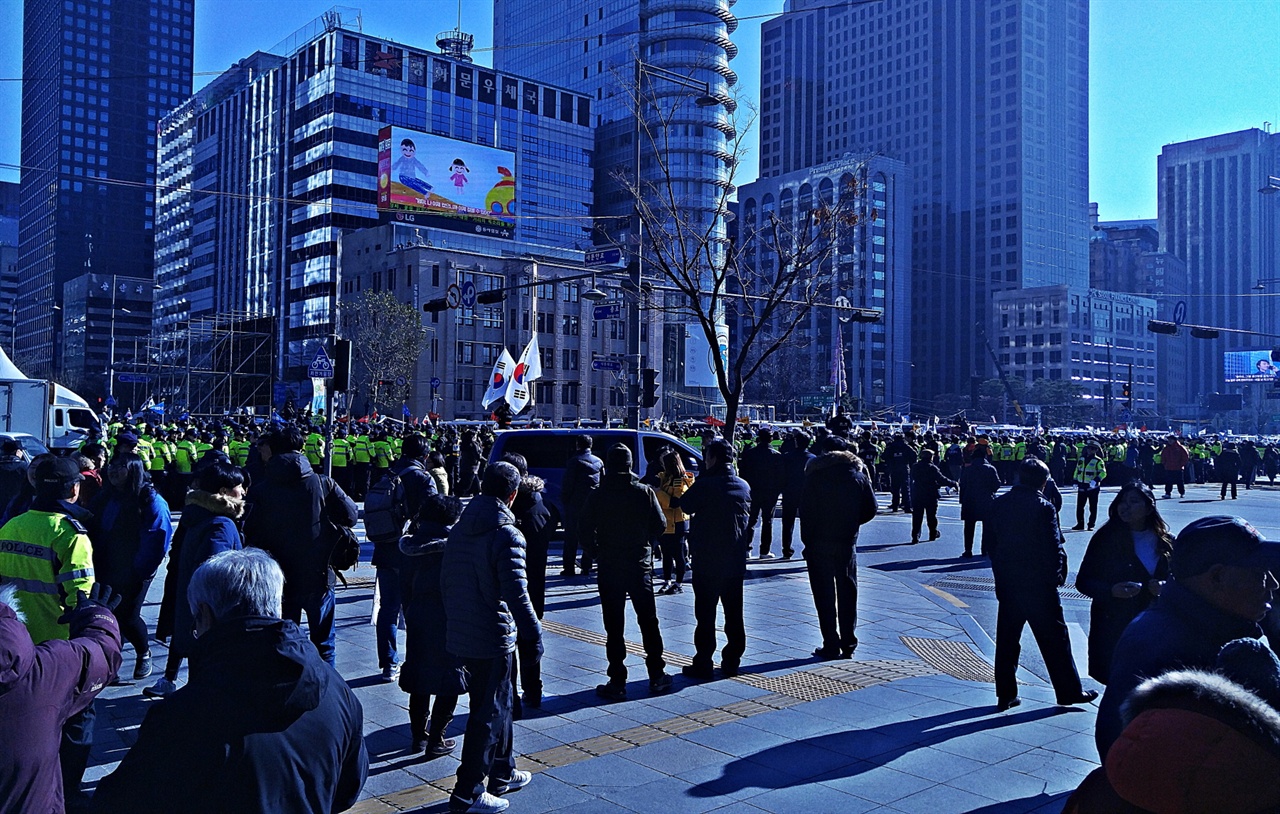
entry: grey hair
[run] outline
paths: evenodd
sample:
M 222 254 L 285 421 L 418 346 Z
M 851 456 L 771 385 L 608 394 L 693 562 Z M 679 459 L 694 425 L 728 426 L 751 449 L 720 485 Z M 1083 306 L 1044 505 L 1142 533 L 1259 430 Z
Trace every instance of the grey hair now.
M 269 554 L 260 549 L 249 548 L 218 553 L 196 568 L 188 588 L 188 602 L 193 614 L 198 614 L 200 605 L 207 605 L 217 622 L 244 615 L 281 619 L 284 578 L 281 568 Z
M 19 622 L 26 623 L 26 618 L 20 607 L 17 592 L 18 589 L 16 584 L 0 584 L 0 605 L 4 605 L 10 608 L 14 613 Z

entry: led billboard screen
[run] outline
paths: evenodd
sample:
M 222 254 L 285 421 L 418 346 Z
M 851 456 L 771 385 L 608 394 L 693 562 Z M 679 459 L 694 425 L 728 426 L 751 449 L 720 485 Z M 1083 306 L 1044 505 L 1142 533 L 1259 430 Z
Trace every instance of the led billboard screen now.
M 1280 366 L 1271 360 L 1271 350 L 1253 350 L 1251 351 L 1230 351 L 1224 353 L 1224 378 L 1226 383 L 1251 382 L 1273 382 L 1280 371 Z
M 379 142 L 378 209 L 392 214 L 393 219 L 429 226 L 509 239 L 514 236 L 517 190 L 515 153 L 393 126 L 381 128 Z

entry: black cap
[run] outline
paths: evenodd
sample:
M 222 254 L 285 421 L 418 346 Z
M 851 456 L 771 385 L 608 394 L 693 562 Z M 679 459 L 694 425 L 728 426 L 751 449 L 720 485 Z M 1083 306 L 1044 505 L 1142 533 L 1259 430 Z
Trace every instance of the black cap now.
M 631 450 L 624 444 L 619 443 L 613 446 L 607 451 L 605 464 L 607 471 L 617 473 L 623 473 L 631 471 L 633 460 Z
M 734 458 L 734 447 L 724 439 L 716 437 L 703 445 L 704 456 L 710 453 L 714 454 L 716 458 L 722 461 L 732 461 Z
M 1176 580 L 1202 574 L 1215 564 L 1263 568 L 1280 575 L 1280 543 L 1265 540 L 1257 530 L 1243 518 L 1226 516 L 1209 516 L 1193 521 L 1180 532 L 1173 544 L 1172 571 Z
M 139 442 L 139 438 L 135 433 L 128 431 L 124 431 L 116 434 L 116 440 L 117 448 L 124 447 L 132 448 L 137 446 Z
M 42 485 L 66 487 L 84 479 L 77 465 L 72 459 L 64 457 L 50 457 L 37 463 L 32 478 L 33 484 L 39 489 Z

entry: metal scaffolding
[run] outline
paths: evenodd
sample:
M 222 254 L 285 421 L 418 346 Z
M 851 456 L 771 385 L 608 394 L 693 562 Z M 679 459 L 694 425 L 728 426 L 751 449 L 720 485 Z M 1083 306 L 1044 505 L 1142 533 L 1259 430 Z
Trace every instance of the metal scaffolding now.
M 195 416 L 220 416 L 247 408 L 254 413 L 269 413 L 272 401 L 272 389 L 274 317 L 234 311 L 213 316 L 196 318 L 179 325 L 178 329 L 149 339 L 145 361 L 149 380 L 154 386 L 153 399 L 165 402 L 170 415 L 185 411 Z

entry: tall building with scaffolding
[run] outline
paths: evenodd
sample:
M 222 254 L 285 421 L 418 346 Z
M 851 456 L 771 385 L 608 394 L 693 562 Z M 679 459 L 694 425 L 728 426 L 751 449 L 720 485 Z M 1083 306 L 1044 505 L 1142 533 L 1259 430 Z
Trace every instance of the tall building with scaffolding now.
M 512 242 L 574 249 L 589 246 L 593 101 L 584 95 L 475 65 L 470 58 L 470 36 L 454 29 L 439 35 L 440 53 L 364 34 L 358 12 L 337 8 L 275 47 L 242 60 L 161 122 L 158 188 L 163 215 L 157 226 L 156 258 L 159 284 L 154 328 L 160 336 L 190 330 L 196 321 L 224 313 L 241 313 L 249 320 L 272 316 L 273 377 L 290 388 L 299 386 L 316 345 L 335 334 L 341 286 L 337 258 L 340 235 L 409 216 L 379 210 L 380 137 L 385 128 L 401 128 L 445 151 L 452 144 L 482 145 L 511 155 L 521 209 L 513 217 Z M 441 188 L 450 174 L 438 169 Z

